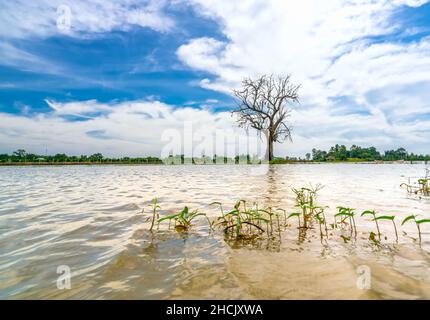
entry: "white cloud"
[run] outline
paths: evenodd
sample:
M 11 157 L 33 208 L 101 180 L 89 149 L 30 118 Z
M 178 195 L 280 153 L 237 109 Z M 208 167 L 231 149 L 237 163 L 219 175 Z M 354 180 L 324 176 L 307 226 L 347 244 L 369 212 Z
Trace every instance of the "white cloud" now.
M 162 32 L 169 31 L 174 25 L 174 21 L 163 12 L 167 1 L 137 0 L 119 0 L 115 1 L 103 0 L 43 0 L 33 1 L 18 0 L 14 1 L 0 1 L 0 36 L 7 38 L 25 38 L 33 36 L 46 37 L 64 33 L 78 37 L 92 36 L 96 33 L 108 32 L 114 30 L 127 30 L 134 26 L 147 27 Z M 70 10 L 70 30 L 65 30 L 57 27 L 57 23 L 64 13 L 61 6 L 67 6 Z
M 82 102 L 78 102 L 60 103 L 46 99 L 45 102 L 55 111 L 55 115 L 59 116 L 70 115 L 86 118 L 92 118 L 91 115 L 101 113 L 109 113 L 113 111 L 112 106 L 105 104 L 101 104 L 94 100 L 90 100 Z
M 156 101 L 137 101 L 102 103 L 92 100 L 79 102 L 62 103 L 47 101 L 53 111 L 49 113 L 32 115 L 16 115 L 0 113 L 0 152 L 11 152 L 18 148 L 23 148 L 29 152 L 44 153 L 47 147 L 49 153 L 88 154 L 100 152 L 108 156 L 141 156 L 146 155 L 161 156 L 164 147 L 170 142 L 162 140 L 163 134 L 174 133 L 183 146 L 184 140 L 184 125 L 192 124 L 194 139 L 194 151 L 200 143 L 198 137 L 211 137 L 201 145 L 206 149 L 205 154 L 210 155 L 216 142 L 213 137 L 220 133 L 229 145 L 228 155 L 247 153 L 254 153 L 259 143 L 260 151 L 264 153 L 265 146 L 251 134 L 250 151 L 246 151 L 244 143 L 235 139 L 244 139 L 245 132 L 237 127 L 229 112 L 213 112 L 207 108 L 176 107 Z M 349 143 L 345 136 L 352 135 L 357 143 L 385 148 L 389 148 L 396 141 L 400 142 L 406 134 L 410 142 L 421 149 L 428 144 L 428 140 L 423 138 L 422 131 L 430 132 L 430 120 L 413 123 L 400 123 L 393 127 L 382 113 L 376 113 L 369 115 L 332 115 L 329 106 L 313 109 L 308 109 L 293 113 L 293 121 L 295 125 L 294 144 L 286 143 L 276 146 L 276 154 L 282 156 L 289 155 L 302 156 L 316 146 L 330 148 L 334 138 L 337 143 Z M 330 128 L 330 133 L 325 132 L 326 128 Z M 350 123 L 355 123 L 352 131 Z M 72 121 L 69 116 L 76 117 Z
M 89 154 L 97 152 L 113 156 L 123 156 L 127 155 L 136 156 L 149 155 L 160 156 L 162 150 L 167 142 L 161 140 L 163 133 L 175 131 L 182 137 L 184 133 L 184 124 L 192 124 L 194 135 L 199 136 L 213 136 L 217 130 L 232 130 L 236 127 L 229 113 L 214 113 L 209 110 L 188 107 L 184 108 L 178 108 L 155 101 L 135 101 L 106 104 L 91 100 L 82 102 L 60 103 L 53 101 L 46 101 L 54 112 L 29 116 L 0 113 L 0 152 L 10 152 L 18 148 L 23 148 L 30 152 L 43 153 L 47 146 L 49 153 L 65 152 L 71 154 Z M 68 119 L 68 116 L 80 117 L 79 121 Z M 211 154 L 209 149 L 206 154 Z
M 227 40 L 223 41 L 205 37 L 193 39 L 178 49 L 177 55 L 185 64 L 194 69 L 209 72 L 216 76 L 214 80 L 202 79 L 201 86 L 223 92 L 231 92 L 231 88 L 239 85 L 241 79 L 246 76 L 255 76 L 266 73 L 293 74 L 293 80 L 302 84 L 301 105 L 293 115 L 292 120 L 295 124 L 296 143 L 301 145 L 282 147 L 282 150 L 308 150 L 314 146 L 326 147 L 337 142 L 372 144 L 385 148 L 404 145 L 414 151 L 429 152 L 424 142 L 430 140 L 430 131 L 428 126 L 429 98 L 426 92 L 430 92 L 430 38 L 424 38 L 413 43 L 389 42 L 386 36 L 401 32 L 404 28 L 400 21 L 393 21 L 392 14 L 403 6 L 417 7 L 427 2 L 421 0 L 413 1 L 363 0 L 359 1 L 337 0 L 320 1 L 316 0 L 292 1 L 270 0 L 266 1 L 246 0 L 240 2 L 216 0 L 194 0 L 193 4 L 197 12 L 218 22 Z M 381 36 L 386 42 L 372 42 L 371 37 Z M 347 97 L 343 104 L 332 102 Z

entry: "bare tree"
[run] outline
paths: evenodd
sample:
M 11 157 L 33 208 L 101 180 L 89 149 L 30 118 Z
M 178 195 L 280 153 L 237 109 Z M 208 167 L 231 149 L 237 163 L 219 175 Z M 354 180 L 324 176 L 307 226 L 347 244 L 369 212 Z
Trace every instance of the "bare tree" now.
M 240 127 L 247 129 L 252 128 L 258 130 L 259 133 L 263 132 L 267 140 L 266 160 L 273 160 L 274 156 L 274 151 L 273 146 L 274 142 L 283 142 L 287 139 L 291 139 L 291 128 L 286 121 L 292 111 L 288 106 L 299 101 L 298 92 L 300 85 L 291 84 L 290 76 L 278 77 L 264 75 L 256 79 L 247 78 L 242 81 L 242 89 L 232 91 L 238 100 L 238 108 L 231 113 L 237 114 L 237 120 Z

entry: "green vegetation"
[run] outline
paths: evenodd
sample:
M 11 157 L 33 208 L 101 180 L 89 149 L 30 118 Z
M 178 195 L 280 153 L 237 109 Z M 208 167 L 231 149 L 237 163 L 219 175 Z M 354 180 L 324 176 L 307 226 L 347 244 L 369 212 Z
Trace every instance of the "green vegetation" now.
M 197 210 L 191 211 L 189 209 L 186 205 L 180 212 L 160 219 L 159 218 L 158 223 L 159 223 L 165 220 L 174 221 L 174 228 L 178 231 L 187 231 L 192 225 L 192 221 L 196 218 L 200 216 L 206 217 L 206 220 L 207 218 L 210 226 L 211 224 L 205 213 L 202 213 Z
M 300 212 L 287 213 L 284 209 L 268 207 L 260 208 L 257 202 L 248 207 L 246 200 L 237 201 L 231 210 L 225 211 L 223 205 L 219 202 L 214 202 L 209 205 L 218 208 L 220 214 L 211 220 L 206 213 L 195 210 L 191 211 L 187 206 L 178 213 L 160 218 L 158 212 L 159 208 L 157 198 L 153 200 L 152 220 L 150 230 L 153 230 L 155 220 L 159 223 L 169 220 L 169 230 L 172 221 L 174 221 L 174 229 L 179 232 L 188 232 L 193 225 L 192 221 L 198 217 L 204 217 L 208 223 L 210 231 L 221 230 L 229 240 L 280 239 L 282 232 L 287 230 L 292 225 L 288 222 L 293 218 L 297 218 L 299 242 L 304 242 L 307 230 L 314 229 L 314 224 L 318 224 L 321 241 L 328 239 L 330 235 L 335 235 L 338 228 L 343 232 L 339 236 L 346 242 L 350 241 L 354 233 L 356 240 L 358 232 L 355 219 L 355 209 L 341 206 L 337 207 L 337 212 L 333 215 L 334 223 L 328 223 L 326 215 L 326 207 L 317 205 L 317 193 L 322 188 L 321 184 L 314 187 L 293 189 L 296 196 L 296 203 L 295 207 L 300 208 Z M 367 210 L 361 213 L 361 217 L 369 215 L 375 223 L 377 232 L 370 231 L 369 240 L 376 245 L 380 245 L 382 235 L 378 221 L 391 221 L 397 241 L 400 239 L 394 215 L 384 215 L 378 216 L 374 210 Z M 424 223 L 430 222 L 430 219 L 417 220 L 415 215 L 411 215 L 404 219 L 401 225 L 413 220 L 417 226 L 420 244 L 422 236 L 420 226 Z M 351 236 L 347 236 L 343 233 L 344 227 L 349 225 Z
M 331 147 L 329 151 L 325 151 L 316 149 L 312 149 L 312 159 L 319 162 L 334 161 L 353 161 L 357 162 L 364 161 L 396 161 L 400 160 L 409 161 L 430 161 L 430 155 L 417 155 L 413 153 L 409 153 L 403 148 L 399 148 L 396 150 L 389 150 L 382 153 L 378 151 L 375 147 L 364 148 L 359 146 L 354 145 L 348 150 L 346 146 L 336 144 L 335 146 Z
M 377 232 L 379 239 L 381 235 L 381 233 L 379 227 L 378 221 L 376 216 L 376 212 L 373 210 L 369 210 L 362 212 L 361 217 L 365 216 L 366 215 L 372 215 L 373 217 L 373 221 L 375 222 L 377 230 L 378 234 Z
M 200 157 L 186 157 L 183 155 L 171 155 L 164 159 L 153 157 L 121 157 L 117 158 L 104 156 L 100 153 L 96 153 L 89 156 L 85 155 L 76 156 L 72 156 L 61 153 L 53 155 L 41 155 L 29 153 L 22 149 L 18 149 L 11 154 L 0 154 L 0 164 L 108 164 L 161 164 L 163 163 L 175 165 L 184 164 L 261 164 L 263 161 L 255 156 L 243 154 L 233 158 L 222 156 L 209 156 L 203 155 Z M 418 155 L 408 152 L 402 148 L 386 151 L 382 154 L 373 147 L 365 148 L 353 145 L 349 150 L 343 145 L 337 145 L 327 151 L 313 149 L 312 154 L 306 153 L 305 158 L 297 157 L 275 157 L 268 162 L 271 164 L 280 164 L 316 162 L 353 162 L 376 161 L 430 161 L 430 155 Z M 430 196 L 430 190 L 429 179 L 419 181 Z
M 396 225 L 394 219 L 395 221 L 395 216 L 380 216 L 375 218 L 375 221 L 382 220 L 387 220 L 392 221 L 392 222 L 394 229 L 397 241 L 398 239 L 398 234 Z
M 269 220 L 262 217 L 262 212 L 264 211 L 258 209 L 258 205 L 254 208 L 248 209 L 246 207 L 246 201 L 242 200 L 236 203 L 233 210 L 229 212 L 216 223 L 215 226 L 222 226 L 225 233 L 228 233 L 230 230 L 233 231 L 237 238 L 246 237 L 250 237 L 256 232 L 260 233 L 264 233 L 265 230 L 260 226 L 263 221 L 268 227 Z
M 425 219 L 417 220 L 417 215 L 411 215 L 407 217 L 402 221 L 402 225 L 409 221 L 414 221 L 416 225 L 418 231 L 419 237 L 419 241 L 421 244 L 421 232 L 420 225 L 424 223 L 430 223 L 430 219 Z
M 337 207 L 338 209 L 338 213 L 334 216 L 337 217 L 342 217 L 341 223 L 345 223 L 345 219 L 349 219 L 350 223 L 351 232 L 355 232 L 356 235 L 357 233 L 357 231 L 355 221 L 355 217 L 354 219 L 355 213 L 355 209 L 351 208 L 343 207 Z
M 259 164 L 263 161 L 254 156 L 248 155 L 238 155 L 233 158 L 227 157 L 222 157 L 215 155 L 211 157 L 203 155 L 199 157 L 190 158 L 183 155 L 171 155 L 165 159 L 161 159 L 156 157 L 119 157 L 121 158 L 106 157 L 99 153 L 88 156 L 84 155 L 76 156 L 67 155 L 63 153 L 52 155 L 41 155 L 29 153 L 22 149 L 20 149 L 10 154 L 0 154 L 0 164 L 162 164 L 164 163 L 173 165 L 188 164 Z M 277 164 L 297 162 L 302 160 L 295 158 L 288 159 L 280 158 L 276 158 L 271 163 Z
M 328 233 L 327 220 L 326 220 L 324 212 L 325 208 L 323 207 L 318 207 L 315 217 L 318 222 L 319 226 L 321 240 L 324 236 L 328 237 Z M 323 226 L 324 224 L 325 236 L 323 233 Z
M 315 218 L 316 210 L 321 208 L 315 205 L 316 200 L 318 191 L 323 187 L 320 185 L 316 185 L 318 186 L 308 188 L 292 189 L 296 196 L 296 207 L 300 208 L 303 211 L 299 214 L 299 218 L 301 214 L 303 221 L 303 228 L 307 228 L 310 221 Z
M 161 209 L 161 208 L 158 204 L 158 200 L 159 199 L 155 198 L 153 200 L 153 207 L 152 211 L 153 213 L 152 220 L 151 224 L 150 231 L 152 231 L 155 223 L 156 219 L 159 219 L 159 214 L 157 210 Z
M 84 155 L 78 156 L 70 156 L 65 154 L 45 155 L 40 155 L 29 153 L 22 149 L 20 149 L 10 154 L 0 154 L 0 164 L 15 163 L 42 163 L 46 164 L 65 163 L 79 164 L 94 163 L 108 164 L 113 163 L 129 163 L 133 164 L 137 163 L 158 164 L 162 163 L 162 161 L 155 157 L 146 157 L 132 158 L 128 157 L 118 158 L 112 158 L 104 157 L 100 152 L 89 156 Z

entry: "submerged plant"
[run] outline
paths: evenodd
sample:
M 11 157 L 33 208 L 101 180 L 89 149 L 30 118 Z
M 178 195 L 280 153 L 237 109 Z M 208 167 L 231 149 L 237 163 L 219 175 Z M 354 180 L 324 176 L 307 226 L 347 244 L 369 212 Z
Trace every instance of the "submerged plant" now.
M 398 234 L 396 225 L 394 219 L 395 221 L 395 216 L 380 216 L 375 218 L 376 222 L 378 220 L 388 220 L 392 221 L 392 222 L 394 229 L 396 237 L 396 240 L 398 240 Z
M 273 212 L 271 207 L 267 207 L 269 208 L 259 210 L 260 212 L 265 213 L 266 213 L 269 218 L 268 220 L 269 220 L 267 224 L 268 228 L 267 229 L 268 235 L 269 233 L 269 225 L 270 227 L 270 232 L 273 232 L 273 216 L 275 216 L 277 220 L 278 224 L 278 229 L 279 227 L 279 214 Z
M 380 240 L 376 239 L 376 234 L 374 232 L 370 232 L 369 239 L 372 243 L 378 246 L 380 245 Z
M 287 211 L 285 209 L 277 208 L 277 211 L 282 212 L 284 217 L 284 224 L 286 223 L 287 219 Z
M 300 219 L 301 213 L 291 213 L 287 218 L 287 220 L 293 217 L 297 217 L 298 219 L 299 228 L 301 228 L 301 224 L 300 220 L 301 221 Z
M 335 216 L 335 218 L 338 217 L 342 217 L 341 223 L 345 221 L 345 220 L 349 218 L 350 222 L 351 232 L 352 233 L 353 229 L 356 235 L 357 233 L 357 231 L 355 221 L 355 217 L 354 219 L 355 213 L 355 209 L 351 208 L 343 207 L 336 207 L 338 208 L 338 212 Z
M 256 201 L 252 206 L 248 206 L 245 200 L 238 200 L 231 211 L 225 211 L 221 202 L 213 202 L 209 205 L 219 207 L 220 215 L 214 219 L 209 219 L 206 214 L 197 210 L 191 211 L 187 205 L 180 212 L 160 218 L 158 199 L 154 198 L 151 205 L 152 216 L 146 217 L 146 222 L 151 222 L 150 231 L 154 229 L 156 221 L 159 227 L 161 222 L 169 220 L 169 228 L 174 221 L 174 229 L 178 231 L 187 231 L 193 224 L 194 218 L 203 217 L 207 219 L 211 231 L 218 227 L 227 235 L 229 240 L 240 239 L 244 241 L 253 240 L 273 239 L 281 241 L 282 237 L 281 231 L 290 225 L 287 220 L 297 217 L 299 233 L 299 241 L 304 241 L 307 233 L 311 231 L 313 225 L 318 222 L 321 241 L 325 237 L 329 238 L 329 230 L 326 215 L 326 207 L 316 205 L 317 191 L 322 187 L 309 188 L 293 189 L 296 195 L 296 206 L 302 210 L 288 214 L 286 210 L 269 206 L 260 208 Z M 330 224 L 331 231 L 337 228 L 337 223 L 348 225 L 348 220 L 352 235 L 340 235 L 345 242 L 350 242 L 354 232 L 357 239 L 356 213 L 355 209 L 346 207 L 337 207 L 338 211 L 334 216 L 334 224 Z M 386 220 L 392 222 L 397 242 L 399 238 L 395 217 L 390 215 L 378 216 L 375 211 L 368 210 L 361 213 L 361 217 L 371 215 L 376 226 L 377 233 L 371 232 L 369 238 L 374 244 L 381 244 L 381 234 L 378 222 Z M 416 215 L 410 215 L 403 220 L 401 225 L 413 220 L 417 226 L 420 243 L 422 238 L 420 226 L 424 223 L 430 222 L 430 218 L 418 220 Z M 266 232 L 267 238 L 263 237 Z
M 323 186 L 318 184 L 314 187 L 296 189 L 292 189 L 296 196 L 296 207 L 301 208 L 302 212 L 301 214 L 303 218 L 303 228 L 308 228 L 308 221 L 310 223 L 315 216 L 315 210 L 320 207 L 316 206 L 317 192 L 323 188 Z
M 214 227 L 220 225 L 224 227 L 224 232 L 227 233 L 231 230 L 236 231 L 232 233 L 235 234 L 237 238 L 248 236 L 252 237 L 257 235 L 255 232 L 259 234 L 264 233 L 266 230 L 269 235 L 269 222 L 272 231 L 273 225 L 272 217 L 274 214 L 277 218 L 279 228 L 279 219 L 278 214 L 273 213 L 271 208 L 260 210 L 257 203 L 254 208 L 247 208 L 245 199 L 235 202 L 234 209 L 227 213 L 224 213 L 222 206 L 219 202 L 212 203 L 212 205 L 218 205 L 221 210 L 221 217 L 216 218 L 213 224 Z M 265 223 L 267 227 L 265 231 L 263 228 L 261 223 Z M 264 212 L 267 214 L 269 219 L 263 217 Z
M 227 216 L 233 222 L 227 226 L 224 230 L 226 232 L 231 229 L 236 229 L 236 237 L 240 237 L 244 235 L 243 228 L 245 226 L 249 226 L 255 228 L 260 231 L 264 233 L 264 229 L 259 226 L 255 221 L 262 221 L 268 223 L 268 220 L 257 216 L 253 216 L 253 212 L 245 211 L 241 212 L 239 209 L 239 206 L 235 206 L 235 209 L 226 214 L 226 218 Z
M 325 227 L 325 230 L 326 236 L 328 235 L 328 231 L 326 221 L 324 214 L 324 208 L 316 213 L 315 217 L 319 225 L 320 235 L 321 239 L 323 238 L 322 225 L 326 226 Z
M 297 207 L 301 208 L 302 212 L 302 213 L 295 216 L 299 217 L 302 215 L 303 217 L 303 227 L 306 228 L 307 228 L 307 205 L 308 203 L 307 198 L 305 194 L 305 188 L 300 188 L 302 189 L 293 189 L 293 191 L 296 195 L 296 207 Z M 300 224 L 299 222 L 299 227 L 301 227 Z
M 161 209 L 161 208 L 158 204 L 158 199 L 156 197 L 153 199 L 152 210 L 152 220 L 151 224 L 150 231 L 152 231 L 157 217 L 158 220 L 159 218 L 159 214 L 157 210 Z
M 196 218 L 200 216 L 204 216 L 207 220 L 209 223 L 210 228 L 212 225 L 209 219 L 205 213 L 200 212 L 196 210 L 190 212 L 189 208 L 186 205 L 180 212 L 175 214 L 164 217 L 158 220 L 159 223 L 163 221 L 167 220 L 171 221 L 172 219 L 175 223 L 175 229 L 179 231 L 185 231 L 189 229 L 192 225 L 192 221 Z
M 410 215 L 403 220 L 401 225 L 403 225 L 408 221 L 413 220 L 415 223 L 417 227 L 419 236 L 419 241 L 421 244 L 421 232 L 420 225 L 424 223 L 429 223 L 430 221 L 430 219 L 426 219 L 416 220 L 417 215 Z
M 329 207 L 325 207 L 315 206 L 317 207 L 313 207 L 313 215 L 315 219 L 319 225 L 320 235 L 322 239 L 323 235 L 323 227 L 324 225 L 325 235 L 328 236 L 328 232 L 327 221 L 325 215 L 325 209 Z
M 378 238 L 380 238 L 381 235 L 378 222 L 375 211 L 371 210 L 373 211 L 368 210 L 363 212 L 362 212 L 361 216 L 368 215 L 372 215 L 373 217 L 373 221 L 375 222 L 378 234 Z

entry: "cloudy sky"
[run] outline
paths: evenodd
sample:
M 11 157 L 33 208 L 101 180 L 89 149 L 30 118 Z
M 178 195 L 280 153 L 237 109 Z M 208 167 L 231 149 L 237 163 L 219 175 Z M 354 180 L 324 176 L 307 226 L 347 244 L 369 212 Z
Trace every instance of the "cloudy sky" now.
M 0 0 L 0 152 L 11 152 L 19 147 L 37 153 L 51 153 L 86 154 L 98 152 L 114 156 L 160 155 L 166 130 L 182 130 L 185 122 L 192 122 L 194 130 L 209 131 L 236 127 L 229 112 L 235 105 L 230 93 L 244 77 L 254 77 L 265 73 L 291 74 L 294 82 L 301 83 L 301 103 L 294 108 L 290 121 L 293 126 L 293 142 L 276 146 L 276 155 L 302 156 L 314 147 L 327 148 L 335 143 L 375 146 L 383 150 L 402 146 L 413 152 L 430 153 L 430 3 L 425 0 L 193 0 L 152 1 L 128 0 L 105 1 L 101 0 L 62 0 L 14 1 Z

